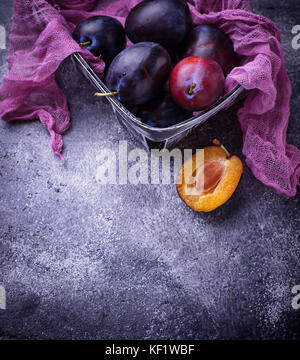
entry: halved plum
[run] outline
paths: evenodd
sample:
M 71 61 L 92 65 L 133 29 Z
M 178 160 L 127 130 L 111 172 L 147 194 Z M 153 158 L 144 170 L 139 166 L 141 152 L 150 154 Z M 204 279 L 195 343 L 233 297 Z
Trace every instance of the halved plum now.
M 184 163 L 178 175 L 176 187 L 178 193 L 181 198 L 189 207 L 198 212 L 209 212 L 224 204 L 234 193 L 239 183 L 243 170 L 243 166 L 241 160 L 236 156 L 230 156 L 223 146 L 209 146 L 204 148 L 204 156 L 199 156 L 199 152 L 195 154 Z

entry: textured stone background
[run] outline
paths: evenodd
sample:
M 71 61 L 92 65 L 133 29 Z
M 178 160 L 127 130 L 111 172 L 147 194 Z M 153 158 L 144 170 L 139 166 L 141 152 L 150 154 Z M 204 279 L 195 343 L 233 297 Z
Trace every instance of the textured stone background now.
M 289 199 L 282 197 L 256 180 L 247 167 L 237 191 L 226 205 L 209 214 L 197 214 L 184 205 L 179 198 L 173 185 L 101 186 L 95 180 L 98 164 L 95 158 L 102 148 L 107 147 L 116 151 L 119 140 L 129 140 L 129 149 L 138 146 L 116 120 L 110 107 L 106 101 L 95 100 L 91 95 L 94 90 L 85 79 L 76 73 L 72 64 L 66 60 L 58 74 L 58 80 L 68 97 L 72 118 L 72 129 L 64 136 L 67 164 L 63 167 L 50 150 L 48 134 L 38 121 L 13 124 L 0 123 L 0 285 L 5 286 L 7 293 L 7 311 L 0 310 L 0 338 L 45 339 L 273 339 L 300 338 L 300 312 L 291 307 L 291 288 L 300 282 L 299 196 Z M 291 49 L 292 27 L 300 22 L 300 3 L 294 1 L 254 0 L 253 5 L 255 11 L 272 19 L 281 30 L 287 65 L 293 88 L 288 141 L 300 147 L 300 51 Z M 198 147 L 207 144 L 215 136 L 223 140 L 231 150 L 241 156 L 241 133 L 236 115 L 237 106 L 210 121 L 180 143 L 180 147 Z M 0 5 L 0 25 L 10 28 L 12 12 L 12 0 L 1 0 Z M 5 60 L 8 50 L 0 50 L 0 81 L 7 72 Z

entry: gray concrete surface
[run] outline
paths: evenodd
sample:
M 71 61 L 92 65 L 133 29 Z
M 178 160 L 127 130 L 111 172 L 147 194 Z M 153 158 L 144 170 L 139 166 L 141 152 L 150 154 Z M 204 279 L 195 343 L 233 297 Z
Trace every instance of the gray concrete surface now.
M 0 284 L 5 287 L 7 294 L 7 310 L 0 310 L 0 338 L 19 339 L 281 339 L 300 338 L 300 311 L 292 308 L 292 287 L 300 282 L 299 196 L 289 199 L 279 195 L 256 180 L 247 166 L 237 191 L 226 205 L 209 214 L 197 214 L 184 205 L 177 195 L 174 185 L 117 185 L 105 186 L 98 184 L 95 178 L 98 166 L 96 155 L 105 147 L 116 150 L 119 140 L 129 140 L 129 149 L 139 146 L 119 124 L 107 102 L 94 99 L 90 94 L 94 90 L 83 77 L 74 73 L 73 65 L 67 60 L 60 68 L 58 80 L 67 96 L 72 116 L 72 126 L 64 138 L 67 163 L 64 167 L 50 150 L 48 134 L 38 121 L 9 124 L 0 121 Z M 288 141 L 300 147 L 300 51 L 291 49 L 292 27 L 300 22 L 300 6 L 293 1 L 255 0 L 253 6 L 255 11 L 271 18 L 281 30 L 287 66 L 293 86 Z M 180 143 L 180 147 L 196 147 L 207 144 L 214 136 L 222 139 L 231 150 L 241 156 L 241 132 L 236 115 L 238 105 L 213 119 Z M 10 28 L 12 12 L 12 0 L 2 0 L 0 4 L 0 25 Z M 6 73 L 6 58 L 8 50 L 0 50 L 0 81 Z

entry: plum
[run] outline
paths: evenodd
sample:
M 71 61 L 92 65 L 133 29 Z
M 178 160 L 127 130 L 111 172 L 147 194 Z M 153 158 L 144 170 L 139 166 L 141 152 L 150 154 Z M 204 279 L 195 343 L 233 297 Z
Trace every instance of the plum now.
M 209 25 L 199 25 L 191 30 L 183 44 L 183 49 L 181 53 L 181 58 L 184 58 L 194 56 L 198 56 L 207 58 L 211 58 L 220 64 L 223 70 L 225 75 L 226 75 L 236 66 L 237 62 L 237 56 L 233 48 L 233 44 L 230 38 L 220 29 L 213 27 Z
M 87 19 L 80 23 L 75 29 L 73 33 L 73 38 L 79 43 L 96 56 L 101 56 L 105 62 L 110 62 L 118 53 L 124 49 L 126 42 L 125 43 L 126 37 L 125 30 L 120 22 L 113 18 L 108 16 L 95 16 Z
M 154 127 L 163 128 L 171 126 L 179 123 L 193 116 L 192 112 L 185 110 L 181 108 L 176 104 L 172 98 L 171 94 L 167 93 L 156 99 L 152 100 L 152 101 L 137 108 L 133 112 L 136 117 L 140 118 L 142 122 L 150 126 Z
M 243 165 L 241 160 L 235 155 L 231 156 L 223 145 L 215 138 L 212 146 L 208 146 L 200 150 L 185 162 L 179 172 L 176 183 L 177 192 L 181 199 L 192 209 L 198 212 L 209 212 L 224 204 L 233 194 L 239 184 L 243 171 Z
M 161 44 L 168 49 L 171 48 L 176 48 L 183 40 L 186 36 L 190 28 L 191 19 L 189 9 L 186 3 L 181 0 L 145 0 L 134 7 L 130 12 L 125 23 L 125 28 L 128 38 L 134 43 L 149 41 Z
M 115 91 L 118 99 L 126 106 L 130 108 L 149 101 L 159 95 L 164 84 L 168 79 L 171 69 L 171 62 L 169 54 L 161 45 L 151 42 L 142 42 L 126 48 L 115 57 L 108 69 L 105 79 L 105 83 L 111 91 Z
M 171 73 L 169 82 L 171 94 L 178 105 L 190 111 L 197 111 L 202 110 L 211 105 L 219 98 L 223 91 L 224 87 L 224 75 L 222 69 L 218 63 L 211 59 L 193 56 L 195 57 L 189 57 L 182 60 L 177 64 Z

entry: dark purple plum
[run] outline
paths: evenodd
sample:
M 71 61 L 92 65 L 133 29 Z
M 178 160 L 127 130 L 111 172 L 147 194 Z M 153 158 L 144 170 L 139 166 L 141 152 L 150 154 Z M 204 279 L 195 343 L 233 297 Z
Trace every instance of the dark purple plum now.
M 134 43 L 149 41 L 161 44 L 168 49 L 177 47 L 181 43 L 188 33 L 191 21 L 189 9 L 186 3 L 181 0 L 145 0 L 134 7 L 130 12 L 125 23 L 125 28 L 128 38 Z
M 192 117 L 193 113 L 183 109 L 178 106 L 173 100 L 171 94 L 165 94 L 160 98 L 156 99 L 133 110 L 134 115 L 139 118 L 140 118 L 142 122 L 150 126 L 154 127 L 163 128 L 171 126 L 179 123 Z
M 73 33 L 73 38 L 79 43 L 96 56 L 101 56 L 105 62 L 110 62 L 118 53 L 124 49 L 126 42 L 125 43 L 126 37 L 125 30 L 120 22 L 113 18 L 108 16 L 94 16 L 83 21 L 76 27 Z
M 159 95 L 164 84 L 168 79 L 171 69 L 171 62 L 169 54 L 161 45 L 150 42 L 142 42 L 128 47 L 116 56 L 109 67 L 105 78 L 105 82 L 109 89 L 117 92 L 116 96 L 124 105 L 130 108 L 149 101 Z
M 234 51 L 232 42 L 230 38 L 220 29 L 213 27 L 209 25 L 199 25 L 191 30 L 187 38 L 183 44 L 182 58 L 194 56 L 198 56 L 207 58 L 211 58 L 220 64 L 223 70 L 225 75 L 226 75 L 236 66 L 237 62 L 237 56 Z

